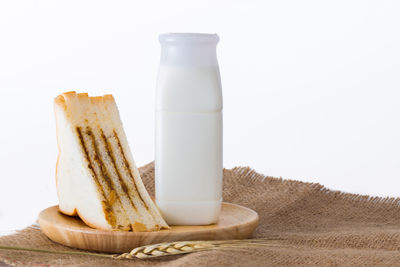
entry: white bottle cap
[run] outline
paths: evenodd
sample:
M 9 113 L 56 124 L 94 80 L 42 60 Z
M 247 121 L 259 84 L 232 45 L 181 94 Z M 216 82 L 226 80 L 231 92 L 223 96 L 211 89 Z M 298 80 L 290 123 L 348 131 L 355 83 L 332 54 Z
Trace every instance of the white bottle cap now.
M 192 66 L 196 67 L 201 66 L 213 66 L 217 65 L 216 48 L 219 38 L 217 34 L 189 33 L 167 33 L 159 35 L 159 40 L 162 46 L 161 59 L 160 64 L 189 67 Z

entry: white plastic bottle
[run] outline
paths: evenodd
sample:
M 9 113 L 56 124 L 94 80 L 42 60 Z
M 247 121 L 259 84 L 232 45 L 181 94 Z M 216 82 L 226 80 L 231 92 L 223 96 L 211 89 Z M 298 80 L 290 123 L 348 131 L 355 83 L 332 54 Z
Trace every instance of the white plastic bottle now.
M 217 222 L 221 207 L 222 197 L 222 92 L 218 64 L 216 54 L 216 48 L 219 38 L 216 34 L 171 33 L 160 35 L 159 39 L 162 46 L 156 93 L 156 129 L 155 152 L 155 170 L 156 202 L 167 222 L 171 225 L 205 225 Z

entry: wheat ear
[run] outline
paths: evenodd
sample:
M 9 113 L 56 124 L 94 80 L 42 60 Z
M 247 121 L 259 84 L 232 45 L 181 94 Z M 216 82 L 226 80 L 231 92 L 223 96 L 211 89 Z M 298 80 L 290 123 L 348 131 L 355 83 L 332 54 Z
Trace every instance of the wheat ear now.
M 119 255 L 115 255 L 114 258 L 119 259 L 127 259 L 138 258 L 143 259 L 150 258 L 173 255 L 190 253 L 195 252 L 214 249 L 222 249 L 245 248 L 252 247 L 273 246 L 276 244 L 270 239 L 248 239 L 246 240 L 237 240 L 215 241 L 183 241 L 163 243 L 138 247 L 134 249 L 129 253 L 124 253 Z

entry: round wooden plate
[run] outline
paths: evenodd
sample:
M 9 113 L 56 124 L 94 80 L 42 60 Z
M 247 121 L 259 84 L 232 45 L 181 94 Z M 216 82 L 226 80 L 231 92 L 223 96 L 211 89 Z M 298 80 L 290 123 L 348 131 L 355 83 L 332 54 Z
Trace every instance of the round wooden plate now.
M 64 215 L 58 211 L 58 206 L 53 206 L 44 210 L 39 214 L 38 221 L 42 230 L 47 237 L 56 242 L 67 246 L 77 248 L 94 251 L 113 253 L 121 253 L 128 252 L 134 248 L 140 246 L 164 242 L 195 240 L 213 240 L 242 239 L 249 238 L 258 224 L 258 214 L 252 210 L 238 205 L 227 203 L 223 203 L 219 220 L 217 224 L 204 226 L 171 226 L 171 230 L 164 230 L 153 232 L 106 231 L 91 228 L 86 225 L 77 217 L 72 217 Z

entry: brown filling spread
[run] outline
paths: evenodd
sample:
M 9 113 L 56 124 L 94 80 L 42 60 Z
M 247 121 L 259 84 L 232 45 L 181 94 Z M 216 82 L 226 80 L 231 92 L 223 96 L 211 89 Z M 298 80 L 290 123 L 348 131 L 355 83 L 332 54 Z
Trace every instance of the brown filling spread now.
M 135 221 L 137 222 L 133 222 L 135 223 L 131 225 L 131 226 L 133 230 L 134 231 L 139 232 L 143 232 L 148 231 L 147 227 L 143 224 L 139 222 Z
M 107 222 L 113 226 L 111 227 L 114 227 L 116 222 L 115 217 L 111 210 L 111 206 L 107 200 L 98 178 L 94 170 L 93 165 L 90 159 L 87 147 L 84 140 L 82 133 L 81 127 L 76 127 L 77 134 L 80 141 L 81 146 L 84 153 L 85 158 L 88 163 L 88 167 L 95 182 L 98 190 L 101 194 L 103 199 L 102 202 L 102 208 L 104 213 L 106 217 Z
M 118 136 L 115 130 L 113 130 L 113 134 L 115 139 L 116 139 L 119 149 L 120 152 L 123 157 L 124 162 L 123 166 L 126 171 L 129 175 L 132 181 L 134 186 L 134 190 L 137 192 L 140 199 L 144 205 L 144 206 L 148 211 L 149 209 L 146 202 L 143 199 L 139 191 L 136 186 L 136 185 L 131 169 L 128 161 L 127 160 Z
M 83 137 L 83 133 L 81 127 L 76 127 L 76 129 L 85 158 L 88 163 L 88 167 L 99 191 L 102 195 L 102 208 L 108 223 L 115 229 L 130 230 L 121 225 L 117 225 L 115 215 L 112 210 L 112 205 L 117 201 L 122 202 L 115 190 L 114 184 L 100 155 L 99 149 L 97 145 L 95 137 L 90 127 L 88 125 L 86 128 L 85 134 L 90 137 L 91 143 L 94 149 L 94 156 L 92 160 L 90 158 L 87 145 Z M 106 152 L 112 162 L 112 165 L 116 173 L 122 189 L 128 196 L 128 198 L 133 208 L 137 211 L 137 208 L 130 197 L 130 190 L 129 188 L 122 178 L 121 174 L 116 163 L 116 160 L 113 154 L 113 149 L 111 144 L 108 139 L 104 134 L 103 130 L 99 128 L 101 137 L 104 144 Z M 146 209 L 149 210 L 147 204 L 142 197 L 137 187 L 128 161 L 123 150 L 120 140 L 115 130 L 113 130 L 113 136 L 117 143 L 119 152 L 122 156 L 123 162 L 123 168 L 132 180 L 134 188 L 133 189 L 137 194 Z M 106 184 L 106 189 L 110 191 L 109 199 L 107 199 L 104 191 L 94 169 L 94 164 L 98 164 L 100 167 L 100 174 L 103 178 Z M 131 226 L 134 231 L 146 231 L 146 227 L 142 224 L 138 222 L 134 222 Z
M 129 196 L 129 191 L 128 187 L 123 180 L 121 175 L 118 169 L 115 158 L 114 157 L 112 151 L 113 153 L 112 147 L 110 143 L 104 134 L 104 133 L 100 128 L 101 136 L 106 146 L 106 151 L 109 157 L 110 157 L 113 164 L 114 169 L 117 175 L 121 185 L 122 189 L 128 196 L 128 198 L 131 204 L 136 211 L 137 211 L 137 208 Z
M 101 176 L 102 176 L 107 185 L 107 189 L 110 193 L 108 201 L 108 203 L 111 207 L 114 203 L 117 198 L 120 202 L 119 196 L 115 194 L 113 183 L 109 175 L 100 155 L 100 152 L 94 135 L 90 127 L 88 125 L 86 128 L 86 134 L 91 137 L 91 141 L 92 145 L 93 146 L 95 151 L 94 160 L 100 167 Z M 109 209 L 111 213 L 112 216 L 110 217 L 112 222 L 113 229 L 116 225 L 116 220 L 115 216 L 111 211 L 111 209 Z

